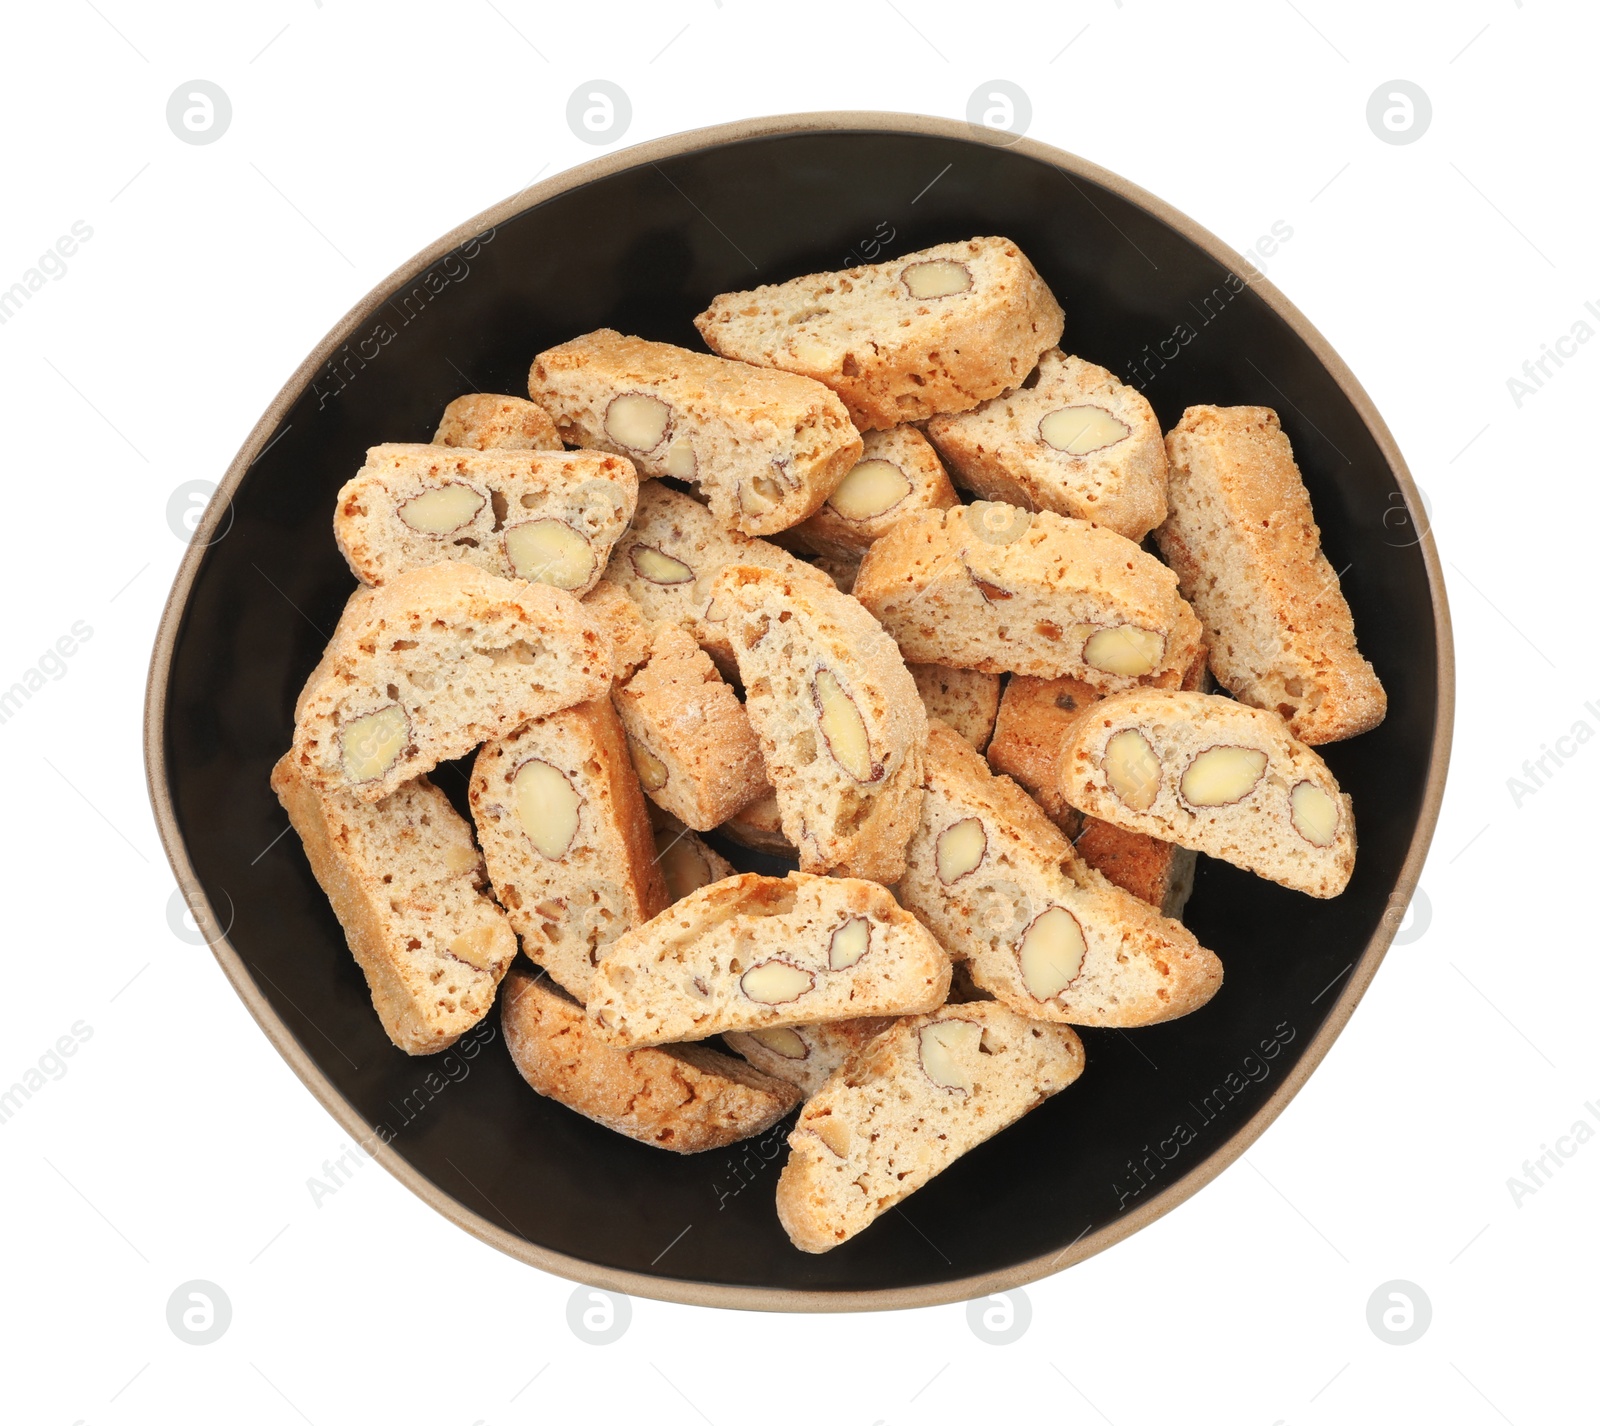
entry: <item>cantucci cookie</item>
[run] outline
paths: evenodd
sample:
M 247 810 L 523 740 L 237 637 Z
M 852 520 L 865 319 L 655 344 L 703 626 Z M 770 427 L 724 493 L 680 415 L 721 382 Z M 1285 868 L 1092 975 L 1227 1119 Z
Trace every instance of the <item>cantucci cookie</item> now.
M 613 679 L 624 682 L 648 661 L 652 642 L 656 631 L 654 622 L 646 617 L 637 603 L 617 584 L 608 578 L 602 578 L 582 600 L 583 608 L 592 615 L 611 638 L 613 649 Z
M 481 450 L 497 449 L 561 451 L 563 446 L 551 417 L 535 403 L 514 396 L 479 393 L 458 397 L 447 405 L 433 439 L 433 444 Z
M 958 483 L 985 498 L 1093 521 L 1134 540 L 1140 540 L 1166 517 L 1167 458 L 1159 422 L 1145 397 L 1103 368 L 1055 349 L 1042 354 L 1034 379 L 965 413 L 933 417 L 926 434 L 949 464 Z
M 408 571 L 352 602 L 298 706 L 293 750 L 304 774 L 325 788 L 348 787 L 365 801 L 377 801 L 417 775 L 515 729 L 526 721 L 607 692 L 613 655 L 609 638 L 573 595 L 549 586 L 501 579 L 465 564 L 445 563 Z
M 936 664 L 907 664 L 928 715 L 950 725 L 980 752 L 985 749 L 994 730 L 1001 697 L 1000 678 L 997 674 Z
M 849 1059 L 805 1105 L 789 1138 L 790 1152 L 777 1186 L 777 1214 L 793 1244 L 805 1252 L 821 1253 L 848 1240 L 964 1155 L 1075 1081 L 1086 1061 L 1080 1039 L 1070 1028 L 1023 1018 L 992 1002 L 969 1002 L 901 1020 Z
M 737 874 L 730 863 L 696 834 L 659 808 L 652 808 L 651 816 L 657 864 L 661 869 L 670 902 L 675 902 L 706 885 Z
M 351 952 L 366 977 L 375 1010 L 393 1044 L 413 1055 L 443 1051 L 489 1012 L 500 980 L 516 955 L 517 939 L 501 910 L 487 893 L 488 878 L 468 824 L 454 811 L 444 793 L 420 777 L 378 802 L 369 804 L 344 792 L 322 792 L 307 778 L 292 755 L 284 755 L 270 781 L 302 842 L 313 872 L 344 929 Z
M 1024 254 L 1006 238 L 990 237 L 937 245 L 888 262 L 797 278 L 785 283 L 720 295 L 694 321 L 709 346 L 722 355 L 815 378 L 838 392 L 860 430 L 883 429 L 946 412 L 966 410 L 1022 382 L 1044 351 L 1058 343 L 1065 323 L 1059 304 Z
M 1205 1005 L 1223 982 L 1220 961 L 1187 930 L 1085 865 L 1059 830 L 1013 781 L 993 775 L 984 760 L 952 730 L 935 722 L 930 728 L 923 818 L 908 850 L 909 869 L 896 890 L 902 904 L 922 921 L 953 956 L 968 960 L 974 982 L 1020 1014 L 1055 1022 L 1125 1028 L 1171 1020 Z
M 752 536 L 770 533 L 795 525 L 815 511 L 861 457 L 861 440 L 840 401 L 821 384 L 793 374 L 768 370 L 604 329 L 544 351 L 534 360 L 529 379 L 530 396 L 552 414 L 562 438 L 571 444 L 611 451 L 631 458 L 645 476 L 672 476 L 697 483 L 720 524 Z
M 1067 803 L 1060 789 L 1061 748 L 1065 735 L 1085 709 L 1102 695 L 1075 679 L 1040 679 L 1017 675 L 1008 680 L 987 754 L 991 768 L 1016 780 L 1072 841 L 1080 857 L 1112 882 L 1161 910 L 1163 914 L 1177 919 L 1192 890 L 1196 860 L 1193 851 L 1142 833 L 1131 832 L 1085 815 Z M 1203 649 L 1184 675 L 1183 688 L 1197 688 L 1206 675 Z
M 638 489 L 637 473 L 625 458 L 590 452 L 461 449 L 439 445 L 384 444 L 370 448 L 363 468 L 339 491 L 334 522 L 335 537 L 354 574 L 366 584 L 380 585 L 411 568 L 459 560 L 496 575 L 548 584 L 582 595 L 598 582 L 614 545 L 633 519 Z
M 745 805 L 763 795 L 768 786 L 759 745 L 743 705 L 693 638 L 680 628 L 665 624 L 656 632 L 648 661 L 612 694 L 626 733 L 630 752 L 644 790 L 652 800 L 693 829 L 708 830 L 725 821 Z
M 711 604 L 710 585 L 723 568 L 731 564 L 766 566 L 821 584 L 829 582 L 829 576 L 776 545 L 722 528 L 705 505 L 659 482 L 648 482 L 641 488 L 635 518 L 626 536 L 617 545 L 605 576 L 630 596 L 649 620 L 670 622 L 686 629 L 727 672 L 734 666 L 726 626 L 726 611 Z
M 1267 407 L 1190 407 L 1168 437 L 1171 513 L 1155 540 L 1205 627 L 1212 673 L 1240 701 L 1282 714 L 1294 735 L 1310 745 L 1350 738 L 1379 724 L 1386 713 L 1386 695 L 1371 665 L 1358 651 L 1352 617 L 1335 571 L 1324 554 L 1308 494 L 1277 415 Z
M 828 586 L 752 566 L 729 566 L 712 586 L 715 603 L 726 606 L 749 718 L 759 740 L 766 773 L 776 791 L 784 836 L 797 848 L 802 871 L 826 871 L 892 883 L 904 871 L 906 842 L 917 823 L 926 717 L 916 686 L 892 640 L 854 599 Z
M 763 1073 L 743 1060 L 699 1045 L 623 1050 L 596 1041 L 590 1033 L 581 1006 L 520 968 L 508 977 L 500 1022 L 517 1071 L 535 1091 L 606 1127 L 642 1143 L 681 1153 L 694 1153 L 725 1146 L 769 1129 L 798 1103 L 801 1094 L 792 1082 Z
M 818 1091 L 837 1068 L 865 1044 L 897 1022 L 889 1017 L 869 1017 L 861 1019 L 759 1029 L 747 1032 L 726 1032 L 722 1038 L 728 1047 L 762 1072 L 794 1084 L 807 1099 Z
M 959 500 L 934 449 L 914 426 L 902 426 L 863 434 L 863 456 L 815 513 L 786 533 L 786 538 L 799 547 L 840 562 L 857 561 L 870 545 L 901 517 L 914 511 L 952 508 Z
M 1141 680 L 1177 682 L 1200 646 L 1200 623 L 1178 592 L 1177 576 L 1130 540 L 1090 523 L 998 503 L 980 502 L 947 511 L 908 516 L 875 543 L 863 560 L 853 593 L 895 639 L 907 660 L 1045 677 L 1073 676 L 1102 691 L 1125 688 Z
M 652 827 L 615 710 L 605 697 L 531 721 L 504 739 L 486 743 L 475 760 L 469 790 L 470 806 L 494 889 L 529 957 L 547 969 L 552 979 L 581 1000 L 586 994 L 597 963 L 618 936 L 662 911 L 670 901 L 656 856 Z
M 1293 736 L 1280 716 L 1216 695 L 1140 690 L 1103 699 L 1087 709 L 1063 742 L 1060 778 L 1063 795 L 1073 806 L 1120 827 L 1179 843 L 1321 899 L 1338 895 L 1350 879 L 1356 852 L 1352 805 L 1316 752 Z
M 781 879 L 746 873 L 703 887 L 617 940 L 596 969 L 586 1002 L 591 1031 L 603 1044 L 637 1046 L 700 1040 L 722 1032 L 927 1011 L 943 1003 L 949 986 L 950 959 L 931 935 L 879 884 L 852 878 L 829 878 L 794 872 Z
M 769 787 L 762 796 L 750 803 L 716 830 L 739 845 L 758 852 L 785 858 L 798 859 L 797 850 L 784 834 L 781 813 L 776 792 Z

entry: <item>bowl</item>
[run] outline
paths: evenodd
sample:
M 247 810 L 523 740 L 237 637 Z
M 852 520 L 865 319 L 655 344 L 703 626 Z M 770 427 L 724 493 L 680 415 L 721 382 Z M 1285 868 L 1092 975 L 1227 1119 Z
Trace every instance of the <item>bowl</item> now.
M 1452 647 L 1441 570 L 1418 495 L 1390 433 L 1354 377 L 1307 320 L 1237 254 L 1173 209 L 1116 176 L 1047 145 L 919 116 L 830 112 L 702 129 L 607 156 L 524 191 L 441 238 L 363 299 L 296 369 L 230 465 L 188 549 L 163 616 L 150 669 L 145 728 L 150 796 L 178 882 L 222 969 L 270 1040 L 338 1123 L 424 1201 L 479 1238 L 538 1268 L 629 1294 L 744 1309 L 823 1310 L 919 1306 L 998 1293 L 1085 1259 L 1172 1209 L 1226 1167 L 1260 1135 L 1317 1066 L 1373 977 L 1414 889 L 1443 793 L 1453 706 Z M 388 1044 L 338 925 L 267 782 L 272 763 L 291 743 L 293 704 L 354 584 L 330 531 L 335 493 L 378 441 L 428 441 L 445 402 L 469 389 L 522 394 L 535 352 L 600 326 L 699 348 L 691 319 L 717 293 L 991 233 L 1017 241 L 1067 310 L 1065 347 L 1142 388 L 1166 428 L 1192 403 L 1271 405 L 1291 438 L 1362 643 L 1389 692 L 1389 716 L 1375 732 L 1321 750 L 1356 807 L 1361 851 L 1345 894 L 1320 902 L 1203 857 L 1185 920 L 1227 967 L 1219 996 L 1187 1019 L 1136 1031 L 1084 1030 L 1088 1068 L 1077 1084 L 958 1162 L 851 1242 L 817 1257 L 791 1247 L 773 1209 L 787 1125 L 725 1151 L 678 1157 L 623 1138 L 530 1091 L 514 1071 L 493 1015 L 445 1055 L 413 1059 Z M 460 803 L 466 779 L 458 763 L 435 778 Z M 771 860 L 735 852 L 742 868 L 772 870 Z

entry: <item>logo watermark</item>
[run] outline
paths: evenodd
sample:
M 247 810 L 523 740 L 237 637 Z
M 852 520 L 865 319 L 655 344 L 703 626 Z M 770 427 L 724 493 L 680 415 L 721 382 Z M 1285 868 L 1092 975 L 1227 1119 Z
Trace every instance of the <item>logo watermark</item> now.
M 581 1286 L 573 1291 L 567 1302 L 566 1316 L 569 1327 L 575 1337 L 589 1345 L 602 1346 L 613 1344 L 625 1334 L 631 1322 L 631 1300 L 625 1294 Z
M 231 124 L 232 114 L 231 100 L 220 86 L 208 80 L 195 79 L 182 83 L 170 94 L 166 107 L 166 118 L 169 129 L 182 142 L 192 145 L 208 145 L 223 137 Z
M 1431 124 L 1432 112 L 1431 100 L 1424 90 L 1412 81 L 1396 79 L 1380 84 L 1369 97 L 1366 108 L 1366 117 L 1369 128 L 1377 138 L 1390 145 L 1408 145 L 1422 138 Z
M 190 1280 L 174 1289 L 166 1305 L 166 1319 L 171 1330 L 179 1340 L 191 1345 L 209 1345 L 222 1337 L 230 1327 L 232 1314 L 231 1300 L 221 1286 L 206 1280 Z
M 1420 1339 L 1430 1327 L 1432 1313 L 1431 1302 L 1424 1290 L 1416 1284 L 1405 1280 L 1392 1280 L 1379 1285 L 1368 1300 L 1366 1314 L 1369 1327 L 1379 1340 L 1391 1345 L 1408 1345 Z
M 580 84 L 569 97 L 566 108 L 566 117 L 569 129 L 582 141 L 594 145 L 608 144 L 623 137 L 631 122 L 631 102 L 626 92 L 613 81 L 596 79 Z
M 1019 1340 L 1031 1325 L 1031 1304 L 1024 1290 L 1017 1289 L 968 1302 L 966 1308 L 967 1323 L 974 1336 L 988 1345 L 1010 1345 Z
M 1030 98 L 1020 85 L 1005 79 L 993 79 L 980 84 L 970 95 L 966 108 L 966 118 L 978 136 L 1002 146 L 1008 146 L 1024 135 L 1031 124 L 1032 108 Z

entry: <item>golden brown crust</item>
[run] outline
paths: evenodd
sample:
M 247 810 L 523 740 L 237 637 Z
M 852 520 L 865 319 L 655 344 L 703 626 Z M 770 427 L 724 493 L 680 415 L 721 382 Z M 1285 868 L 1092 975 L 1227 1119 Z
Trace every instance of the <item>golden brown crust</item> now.
M 712 585 L 715 603 L 726 606 L 749 718 L 759 740 L 766 773 L 776 791 L 784 835 L 798 850 L 802 869 L 893 882 L 904 869 L 905 844 L 917 822 L 926 716 L 915 685 L 895 644 L 855 599 L 830 587 L 754 566 L 729 566 Z M 824 674 L 851 704 L 860 720 L 870 768 L 854 770 L 830 741 L 822 706 Z
M 514 396 L 482 393 L 459 396 L 447 405 L 433 439 L 434 444 L 479 450 L 506 449 L 561 451 L 564 447 L 549 414 L 533 402 Z
M 468 797 L 495 890 L 529 957 L 545 967 L 561 987 L 579 998 L 585 995 L 596 964 L 619 935 L 664 910 L 670 901 L 656 857 L 653 827 L 617 714 L 608 698 L 601 698 L 528 723 L 507 738 L 484 744 L 475 760 Z M 531 839 L 519 816 L 516 777 L 522 766 L 534 760 L 550 764 L 565 777 L 580 799 L 577 825 L 570 843 L 558 856 L 547 856 Z
M 1280 716 L 1222 696 L 1158 690 L 1137 690 L 1105 698 L 1085 709 L 1063 740 L 1060 767 L 1061 792 L 1074 807 L 1130 831 L 1147 833 L 1226 861 L 1318 898 L 1337 896 L 1349 881 L 1357 853 L 1352 805 L 1317 752 L 1294 737 Z M 1222 806 L 1192 804 L 1184 794 L 1183 776 L 1197 756 L 1218 748 L 1239 748 L 1265 756 L 1256 784 L 1233 802 Z M 1134 810 L 1111 788 L 1105 768 L 1107 742 L 1115 735 L 1129 729 L 1137 731 L 1161 769 L 1149 809 Z M 1291 796 L 1301 783 L 1308 783 L 1338 808 L 1331 841 L 1314 845 L 1293 823 Z
M 1386 696 L 1371 665 L 1358 652 L 1352 616 L 1334 569 L 1322 551 L 1309 496 L 1276 413 L 1266 407 L 1191 406 L 1168 436 L 1171 513 L 1155 538 L 1205 627 L 1212 668 L 1219 682 L 1243 702 L 1280 713 L 1303 743 L 1318 744 L 1349 738 L 1376 726 L 1386 714 Z
M 338 491 L 333 525 L 336 542 L 355 576 L 368 585 L 380 585 L 410 570 L 449 561 L 465 562 L 498 577 L 553 584 L 582 598 L 599 580 L 614 547 L 634 516 L 639 480 L 631 463 L 623 457 L 596 452 L 528 449 L 464 449 L 434 444 L 385 443 L 369 448 L 362 468 Z M 438 500 L 441 491 L 456 494 L 469 502 L 459 524 L 444 533 L 427 533 L 408 523 L 404 514 L 420 496 Z M 587 563 L 552 560 L 548 545 L 523 545 L 529 533 L 552 529 L 572 540 Z
M 741 1060 L 699 1045 L 621 1050 L 595 1041 L 588 1033 L 582 1007 L 525 970 L 517 969 L 508 977 L 502 1004 L 502 1027 L 508 1049 L 520 1074 L 535 1091 L 610 1129 L 646 1144 L 680 1153 L 694 1153 L 725 1146 L 769 1129 L 799 1102 L 801 1092 L 790 1082 L 763 1074 Z
M 1105 691 L 1178 675 L 1190 662 L 1200 642 L 1200 623 L 1179 595 L 1176 575 L 1130 540 L 1091 523 L 992 502 L 979 502 L 950 510 L 907 516 L 873 544 L 864 559 L 852 592 L 896 640 L 908 661 L 1050 677 L 1072 676 Z M 1131 629 L 1153 642 L 1153 660 L 1140 675 L 1118 673 L 1086 662 L 1091 638 Z
M 882 429 L 973 406 L 1024 380 L 1042 352 L 1060 340 L 1064 322 L 1062 310 L 1036 270 L 1015 244 L 1002 237 L 981 237 L 932 247 L 888 262 L 796 278 L 786 283 L 718 296 L 694 321 L 709 346 L 724 355 L 813 377 L 839 393 L 859 430 Z M 917 263 L 956 263 L 968 269 L 968 290 L 937 297 L 915 298 L 904 277 L 907 269 Z
M 758 536 L 787 528 L 812 515 L 860 458 L 861 440 L 839 399 L 823 385 L 807 378 L 601 329 L 538 354 L 529 373 L 529 395 L 552 413 L 561 436 L 569 443 L 629 456 L 644 476 L 676 476 L 697 481 L 720 525 Z M 621 442 L 622 424 L 611 418 L 613 400 L 638 396 L 670 412 L 658 435 L 650 423 L 651 444 L 644 448 Z
M 958 483 L 982 497 L 1096 522 L 1133 540 L 1140 540 L 1166 517 L 1167 458 L 1158 421 L 1147 399 L 1103 368 L 1055 349 L 1042 354 L 1033 383 L 1003 394 L 966 413 L 935 417 L 927 423 L 928 436 L 951 467 Z M 1112 443 L 1075 455 L 1049 445 L 1041 425 L 1054 411 L 1096 409 L 1120 425 L 1126 433 Z
M 861 460 L 815 513 L 785 533 L 785 539 L 796 546 L 828 559 L 836 570 L 858 562 L 869 546 L 901 518 L 915 511 L 952 508 L 959 500 L 935 449 L 915 426 L 900 426 L 887 430 L 865 432 Z M 898 490 L 902 481 L 904 489 L 892 505 L 877 514 L 865 517 L 848 515 L 839 507 L 850 509 L 850 496 L 856 492 L 858 474 L 885 477 Z M 888 468 L 862 472 L 869 462 Z
M 902 904 L 924 922 L 951 954 L 969 960 L 975 983 L 1020 1014 L 1049 1021 L 1127 1028 L 1158 1023 L 1192 1012 L 1210 1000 L 1222 983 L 1222 964 L 1187 929 L 1113 884 L 1084 862 L 1035 802 L 1009 778 L 993 775 L 984 760 L 950 729 L 936 722 L 930 726 L 923 818 L 908 850 L 908 871 L 896 890 Z M 1022 945 L 1034 921 L 1057 907 L 1076 923 L 1081 946 L 1075 974 L 1050 994 L 1036 994 L 1023 964 Z M 949 879 L 940 849 L 945 834 L 960 823 L 976 823 L 982 833 L 976 860 Z
M 669 625 L 657 629 L 646 665 L 614 689 L 613 700 L 626 731 L 631 754 L 648 796 L 691 828 L 703 831 L 717 826 L 766 792 L 768 785 L 759 744 L 744 706 L 688 632 Z
M 366 977 L 375 1010 L 392 1042 L 410 1055 L 431 1054 L 448 1048 L 489 1011 L 500 979 L 516 954 L 516 938 L 504 915 L 483 890 L 487 878 L 469 829 L 441 792 L 422 777 L 373 806 L 345 794 L 322 794 L 302 772 L 292 754 L 286 754 L 273 769 L 271 784 L 299 836 L 312 869 L 346 935 L 350 951 Z M 450 945 L 465 935 L 475 965 L 450 954 Z
M 981 753 L 986 748 L 993 733 L 1001 696 L 1000 675 L 936 664 L 908 664 L 928 716 L 950 725 Z
M 850 1057 L 804 1107 L 789 1138 L 790 1151 L 776 1193 L 778 1217 L 796 1248 L 817 1254 L 842 1244 L 964 1155 L 1076 1080 L 1084 1068 L 1083 1044 L 1071 1029 L 1024 1019 L 997 1003 L 979 1001 L 945 1006 L 931 1013 L 901 1019 Z M 928 1074 L 929 1056 L 946 1079 L 964 1079 L 964 1086 L 937 1081 Z M 927 1033 L 943 1044 L 928 1046 Z

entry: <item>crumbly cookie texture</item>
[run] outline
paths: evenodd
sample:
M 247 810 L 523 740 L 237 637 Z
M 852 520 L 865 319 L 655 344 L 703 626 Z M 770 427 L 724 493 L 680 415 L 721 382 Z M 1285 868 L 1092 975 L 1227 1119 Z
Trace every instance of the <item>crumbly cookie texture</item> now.
M 997 674 L 936 664 L 908 664 L 928 716 L 950 725 L 980 752 L 986 748 L 994 731 L 1001 698 L 1001 679 Z
M 658 624 L 646 616 L 637 602 L 618 584 L 603 576 L 582 600 L 583 607 L 609 635 L 613 649 L 612 677 L 618 682 L 625 681 L 648 661 Z
M 604 577 L 634 599 L 648 620 L 671 622 L 687 630 L 726 674 L 735 668 L 724 608 L 713 604 L 710 587 L 721 570 L 731 564 L 766 566 L 822 585 L 830 576 L 776 545 L 723 528 L 705 505 L 661 482 L 650 481 L 641 488 L 636 515 L 625 537 L 618 542 Z
M 907 514 L 922 510 L 953 508 L 959 501 L 936 451 L 914 426 L 901 426 L 887 430 L 864 433 L 862 457 L 816 513 L 787 532 L 785 538 L 798 547 L 834 561 L 839 567 L 859 560 L 871 543 Z
M 1200 623 L 1179 594 L 1177 576 L 1130 540 L 1091 523 L 995 502 L 979 502 L 954 509 L 907 516 L 875 543 L 864 558 L 853 594 L 895 639 L 907 660 L 1045 677 L 1073 676 L 1105 692 L 1149 682 L 1177 684 L 1200 644 Z
M 1108 881 L 1078 858 L 1067 839 L 1014 782 L 992 774 L 983 759 L 951 729 L 936 723 L 930 729 L 923 815 L 897 895 L 953 956 L 967 960 L 975 983 L 1019 1014 L 1054 1022 L 1127 1028 L 1167 1021 L 1194 1011 L 1211 999 L 1222 983 L 1222 964 L 1187 929 Z
M 743 705 L 690 635 L 676 626 L 662 625 L 654 636 L 648 661 L 612 694 L 626 733 L 631 756 L 646 794 L 688 826 L 703 831 L 717 826 L 766 792 L 768 785 L 759 744 Z
M 1352 616 L 1335 571 L 1322 550 L 1309 496 L 1276 413 L 1266 407 L 1190 407 L 1168 436 L 1170 516 L 1156 533 L 1157 543 L 1205 628 L 1212 671 L 1220 684 L 1245 703 L 1279 712 L 1301 742 L 1320 744 L 1352 737 L 1381 723 L 1387 708 L 1386 694 L 1372 666 L 1358 651 Z
M 1083 814 L 1066 802 L 1059 787 L 1062 740 L 1084 710 L 1102 695 L 1075 678 L 1043 679 L 1014 675 L 1007 681 L 987 754 L 991 768 L 1017 781 L 1066 835 L 1081 858 L 1113 882 L 1177 920 L 1193 889 L 1196 853 L 1146 834 L 1127 831 Z M 1184 674 L 1182 689 L 1199 692 L 1206 681 L 1205 649 L 1200 651 Z
M 412 568 L 458 560 L 499 576 L 549 584 L 582 597 L 598 582 L 615 544 L 634 516 L 639 482 L 631 462 L 622 457 L 585 451 L 478 450 L 432 445 L 390 443 L 371 447 L 361 470 L 339 491 L 334 518 L 334 535 L 354 575 L 366 584 L 379 585 Z
M 718 296 L 694 321 L 709 346 L 726 357 L 801 374 L 825 383 L 840 396 L 859 430 L 883 429 L 969 408 L 1023 382 L 1043 352 L 1059 342 L 1065 323 L 1061 307 L 1021 249 L 1004 237 L 982 237 L 930 247 L 894 260 Z
M 881 885 L 857 879 L 821 877 L 795 872 L 782 879 L 746 873 L 708 885 L 672 905 L 664 914 L 620 937 L 599 964 L 586 1000 L 590 1029 L 599 1042 L 626 1047 L 700 1040 L 723 1032 L 927 1011 L 943 1003 L 949 986 L 950 959 L 930 934 Z
M 790 1152 L 777 1187 L 777 1214 L 796 1248 L 822 1253 L 852 1238 L 955 1161 L 1075 1081 L 1085 1068 L 1083 1046 L 1071 1028 L 1023 1018 L 997 1003 L 980 1001 L 946 1006 L 931 1013 L 902 1019 L 851 1057 L 805 1105 L 789 1138 Z
M 905 844 L 916 825 L 927 723 L 920 696 L 895 644 L 856 600 L 828 586 L 753 566 L 729 566 L 712 586 L 715 603 L 726 606 L 749 718 L 759 741 L 766 774 L 776 791 L 784 835 L 798 850 L 801 869 L 894 882 L 905 868 Z
M 515 396 L 481 393 L 460 396 L 447 405 L 433 439 L 433 444 L 481 450 L 495 449 L 561 451 L 563 446 L 550 415 L 536 404 Z
M 719 1148 L 765 1131 L 796 1106 L 801 1094 L 791 1081 L 765 1074 L 743 1060 L 697 1045 L 623 1050 L 596 1042 L 588 1030 L 582 1006 L 520 968 L 507 978 L 501 1018 L 506 1044 L 519 1073 L 535 1091 L 606 1127 L 642 1143 L 684 1154 Z
M 486 743 L 475 760 L 469 790 L 470 805 L 494 889 L 528 956 L 546 969 L 558 985 L 581 1000 L 587 992 L 596 965 L 620 935 L 656 915 L 669 904 L 646 805 L 629 758 L 621 725 L 608 698 L 602 698 L 531 721 L 505 738 Z
M 1054 348 L 1044 353 L 1030 381 L 965 413 L 933 417 L 927 424 L 927 435 L 949 465 L 956 482 L 984 498 L 1093 521 L 1137 542 L 1166 518 L 1167 458 L 1160 425 L 1147 399 L 1105 369 Z
M 819 507 L 861 457 L 861 441 L 842 404 L 825 386 L 809 379 L 602 329 L 541 353 L 532 364 L 528 386 L 533 399 L 551 413 L 565 442 L 628 456 L 645 476 L 671 476 L 698 483 L 720 525 L 752 536 L 773 533 L 799 523 Z
M 758 1070 L 794 1084 L 806 1099 L 818 1092 L 831 1075 L 856 1051 L 897 1022 L 890 1017 L 869 1017 L 860 1019 L 767 1028 L 744 1032 L 726 1032 L 722 1037 L 728 1048 L 751 1063 Z
M 1088 707 L 1063 740 L 1060 773 L 1062 795 L 1074 806 L 1113 825 L 1180 844 L 1322 899 L 1343 891 L 1354 867 L 1356 845 L 1352 803 L 1316 752 L 1294 737 L 1280 715 L 1216 695 L 1148 690 L 1111 696 Z
M 351 951 L 366 978 L 375 1010 L 393 1044 L 413 1056 L 445 1050 L 490 1011 L 498 984 L 517 953 L 517 940 L 503 913 L 487 893 L 488 878 L 468 824 L 454 811 L 445 795 L 422 776 L 371 804 L 345 792 L 320 790 L 289 753 L 274 768 L 271 783 L 302 842 L 312 870 L 343 927 Z
M 498 578 L 469 565 L 452 562 L 413 569 L 352 600 L 297 707 L 293 752 L 303 774 L 324 788 L 348 788 L 364 801 L 378 801 L 407 781 L 533 719 L 607 692 L 613 655 L 610 639 L 574 596 L 554 587 Z

